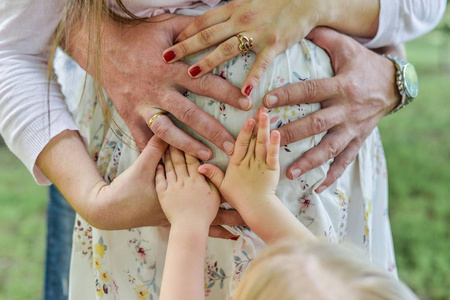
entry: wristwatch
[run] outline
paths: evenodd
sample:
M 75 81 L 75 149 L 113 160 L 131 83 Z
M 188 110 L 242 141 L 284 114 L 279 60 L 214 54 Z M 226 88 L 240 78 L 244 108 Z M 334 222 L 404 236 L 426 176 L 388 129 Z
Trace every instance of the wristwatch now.
M 396 68 L 396 84 L 398 88 L 399 94 L 401 95 L 401 99 L 399 103 L 390 113 L 396 112 L 408 104 L 412 102 L 414 98 L 418 96 L 418 77 L 415 69 L 413 65 L 407 62 L 402 60 L 395 56 L 388 54 L 389 55 L 382 55 L 387 58 L 393 62 Z

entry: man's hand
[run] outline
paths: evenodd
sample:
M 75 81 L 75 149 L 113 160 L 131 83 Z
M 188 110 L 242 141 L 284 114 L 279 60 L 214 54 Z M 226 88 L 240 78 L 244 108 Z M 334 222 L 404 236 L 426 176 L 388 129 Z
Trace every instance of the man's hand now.
M 154 133 L 169 144 L 203 160 L 211 159 L 212 151 L 202 143 L 189 136 L 176 127 L 167 116 L 160 116 L 152 123 L 151 130 L 146 126 L 151 117 L 160 111 L 167 111 L 179 120 L 192 128 L 204 137 L 211 141 L 226 153 L 231 154 L 233 150 L 234 139 L 219 122 L 182 95 L 187 91 L 210 97 L 241 109 L 251 109 L 251 99 L 242 96 L 239 89 L 220 77 L 210 74 L 200 79 L 193 79 L 188 76 L 188 65 L 183 62 L 168 65 L 161 58 L 163 50 L 173 45 L 174 38 L 192 21 L 192 17 L 165 14 L 151 18 L 146 22 L 130 25 L 122 24 L 112 20 L 106 20 L 102 29 L 101 82 L 114 104 L 118 112 L 129 128 L 138 146 L 142 150 Z M 73 34 L 72 37 L 78 40 L 66 43 L 69 52 L 79 64 L 91 74 L 95 76 L 95 67 L 91 64 L 87 67 L 87 28 L 82 28 L 79 35 Z
M 289 144 L 322 132 L 328 131 L 318 146 L 308 151 L 288 168 L 287 175 L 291 180 L 321 165 L 330 159 L 334 158 L 326 179 L 315 191 L 320 193 L 334 182 L 342 175 L 346 168 L 355 158 L 362 144 L 383 117 L 393 109 L 399 101 L 400 97 L 395 82 L 395 67 L 389 60 L 367 49 L 351 38 L 328 28 L 316 28 L 306 37 L 316 44 L 326 50 L 330 56 L 334 71 L 335 77 L 327 79 L 317 79 L 280 87 L 267 94 L 263 100 L 266 107 L 273 107 L 306 103 L 321 103 L 322 109 L 310 115 L 279 128 L 282 145 Z

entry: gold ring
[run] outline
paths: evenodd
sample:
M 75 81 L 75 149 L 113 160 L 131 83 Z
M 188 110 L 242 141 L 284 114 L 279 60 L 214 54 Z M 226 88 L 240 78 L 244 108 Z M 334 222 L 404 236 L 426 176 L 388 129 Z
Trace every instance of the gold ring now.
M 253 44 L 252 46 L 253 39 L 240 34 L 238 34 L 237 37 L 239 40 L 240 41 L 239 50 L 243 52 L 244 53 L 246 53 L 252 48 Z
M 167 113 L 165 112 L 159 112 L 161 113 L 157 113 L 152 116 L 148 122 L 148 126 L 150 129 L 152 124 L 159 116 L 164 115 Z

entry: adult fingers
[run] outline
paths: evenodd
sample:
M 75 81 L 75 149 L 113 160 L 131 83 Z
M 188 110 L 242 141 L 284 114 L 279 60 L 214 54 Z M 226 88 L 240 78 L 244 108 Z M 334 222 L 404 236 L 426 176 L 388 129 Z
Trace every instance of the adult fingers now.
M 223 6 L 219 7 L 205 13 L 197 17 L 190 23 L 186 27 L 179 35 L 175 41 L 175 43 L 179 43 L 193 36 L 199 32 L 216 24 L 224 22 L 228 20 L 230 16 L 230 12 L 228 9 L 227 4 Z
M 297 178 L 301 174 L 303 174 L 325 163 L 329 160 L 334 158 L 341 153 L 350 142 L 351 138 L 342 130 L 334 130 L 328 132 L 317 146 L 309 150 L 303 154 L 301 158 L 296 161 L 288 168 L 287 173 L 288 178 L 293 179 Z
M 215 238 L 226 239 L 236 240 L 239 238 L 223 227 L 219 225 L 211 225 L 209 229 L 209 237 Z
M 139 161 L 138 163 L 148 167 L 150 171 L 154 171 L 159 163 L 165 152 L 168 146 L 166 142 L 156 136 L 154 136 L 148 141 L 146 146 L 137 160 Z
M 198 78 L 202 76 L 222 63 L 240 54 L 241 52 L 239 49 L 239 41 L 237 37 L 233 36 L 222 43 L 211 53 L 197 63 L 190 67 L 189 72 L 190 76 L 194 78 Z M 248 96 L 248 94 L 243 96 Z
M 342 122 L 342 119 L 346 117 L 343 112 L 335 107 L 328 107 L 317 111 L 305 117 L 289 123 L 282 126 L 278 129 L 281 135 L 281 145 L 285 145 L 293 143 L 303 139 L 326 131 Z
M 170 154 L 172 163 L 174 167 L 175 172 L 178 179 L 185 177 L 187 177 L 188 173 L 184 153 L 178 149 L 172 146 L 170 146 Z
M 217 214 L 215 218 L 212 223 L 212 225 L 220 225 L 239 226 L 246 226 L 246 224 L 240 215 L 238 211 L 231 209 L 219 209 Z
M 340 94 L 340 89 L 337 78 L 332 78 L 316 79 L 308 80 L 280 87 L 266 94 L 263 101 L 265 106 L 269 108 L 274 107 L 299 104 L 304 103 L 318 103 L 326 100 L 331 99 Z
M 270 139 L 269 147 L 266 159 L 266 162 L 269 168 L 269 169 L 273 170 L 279 168 L 279 158 L 280 138 L 280 133 L 276 130 L 275 130 L 271 132 Z
M 208 178 L 219 190 L 220 188 L 225 175 L 221 169 L 211 164 L 203 164 L 205 165 L 201 165 L 198 169 L 198 172 L 202 174 Z
M 155 179 L 155 186 L 157 193 L 161 193 L 165 191 L 167 188 L 167 183 L 164 172 L 164 168 L 163 166 L 159 164 L 157 167 Z
M 269 145 L 270 133 L 269 122 L 269 118 L 267 113 L 261 113 L 259 116 L 259 124 L 255 148 L 255 156 L 256 160 L 263 162 L 267 161 L 266 160 L 266 157 Z
M 193 36 L 185 40 L 174 45 L 163 52 L 163 59 L 168 63 L 177 61 L 191 54 L 196 53 L 202 50 L 218 44 L 228 39 L 232 36 L 235 36 L 232 28 L 229 24 L 225 23 L 221 23 L 205 29 L 199 32 Z
M 173 116 L 213 143 L 228 155 L 233 154 L 234 144 L 234 138 L 223 126 L 220 122 L 200 108 L 194 102 L 190 101 L 178 93 L 174 92 L 166 100 L 163 107 L 166 111 L 171 112 Z M 153 132 L 158 135 L 158 130 Z M 159 117 L 154 121 L 158 121 Z
M 242 110 L 249 110 L 253 105 L 251 97 L 246 97 L 242 95 L 239 88 L 219 76 L 209 73 L 199 78 L 195 79 L 191 78 L 188 74 L 188 72 L 180 71 L 179 74 L 179 81 L 182 86 L 193 93 L 212 98 L 218 101 L 225 103 Z
M 277 54 L 276 52 L 268 48 L 264 48 L 256 57 L 255 61 L 246 78 L 243 84 L 241 89 L 241 93 L 245 96 L 249 96 L 252 92 L 253 88 L 257 86 L 261 78 Z
M 212 157 L 212 153 L 210 149 L 205 145 L 199 141 L 189 135 L 174 125 L 170 118 L 164 115 L 160 115 L 152 124 L 150 129 L 154 132 L 154 134 L 169 144 L 183 151 L 199 158 L 203 160 L 208 160 Z
M 230 160 L 230 162 L 234 164 L 238 164 L 243 160 L 247 153 L 249 144 L 252 137 L 253 131 L 254 128 L 256 123 L 254 119 L 248 119 L 244 124 L 237 138 L 234 152 Z
M 340 178 L 349 165 L 354 161 L 361 147 L 362 143 L 356 140 L 352 140 L 349 144 L 335 159 L 333 163 L 332 163 L 328 172 L 325 180 L 316 190 L 317 194 L 322 192 L 339 178 Z

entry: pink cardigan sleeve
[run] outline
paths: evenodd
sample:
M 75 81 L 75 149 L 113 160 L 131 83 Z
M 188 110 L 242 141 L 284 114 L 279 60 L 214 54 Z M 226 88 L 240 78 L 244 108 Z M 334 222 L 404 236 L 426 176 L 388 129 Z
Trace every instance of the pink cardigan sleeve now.
M 400 44 L 414 39 L 430 31 L 436 27 L 445 12 L 446 0 L 380 0 L 380 5 L 379 26 L 377 34 L 372 40 L 360 40 L 367 48 L 376 48 L 392 44 Z
M 42 150 L 52 138 L 65 130 L 77 130 L 76 124 L 67 108 L 59 86 L 55 80 L 48 81 L 46 73 L 53 34 L 61 18 L 63 1 L 57 0 L 15 0 L 13 1 L 3 1 L 0 7 L 0 132 L 9 148 L 26 166 L 39 184 L 50 184 L 49 180 L 35 165 L 35 161 Z

